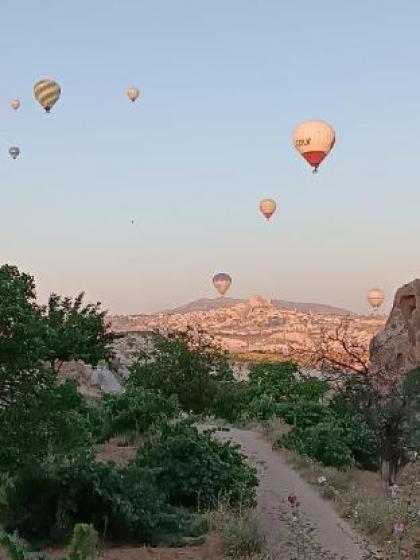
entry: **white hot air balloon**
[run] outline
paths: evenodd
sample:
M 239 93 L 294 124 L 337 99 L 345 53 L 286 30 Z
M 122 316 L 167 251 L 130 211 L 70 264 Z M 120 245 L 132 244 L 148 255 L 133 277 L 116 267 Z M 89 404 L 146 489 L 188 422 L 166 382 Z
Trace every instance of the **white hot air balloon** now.
M 271 199 L 263 199 L 260 203 L 259 207 L 261 212 L 267 220 L 271 220 L 270 219 L 275 212 L 276 210 L 276 206 L 277 206 L 275 201 Z
M 313 173 L 317 172 L 319 166 L 324 159 L 329 153 L 334 146 L 335 142 L 335 133 L 332 127 L 324 121 L 306 121 L 297 126 L 293 133 L 293 143 L 296 149 L 313 168 Z
M 377 288 L 374 288 L 369 291 L 367 295 L 367 300 L 369 304 L 370 304 L 374 311 L 377 311 L 382 304 L 385 298 L 383 291 Z
M 129 87 L 126 92 L 128 97 L 131 100 L 129 101 L 135 102 L 139 96 L 140 94 L 139 89 L 136 87 Z

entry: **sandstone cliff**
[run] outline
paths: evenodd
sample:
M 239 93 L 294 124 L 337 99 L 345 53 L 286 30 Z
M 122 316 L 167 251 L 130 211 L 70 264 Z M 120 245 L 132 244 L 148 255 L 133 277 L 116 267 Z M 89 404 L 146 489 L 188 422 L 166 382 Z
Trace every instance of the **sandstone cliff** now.
M 372 340 L 370 348 L 371 370 L 374 373 L 402 374 L 420 366 L 420 279 L 416 279 L 401 287 L 396 293 L 392 309 L 385 326 Z

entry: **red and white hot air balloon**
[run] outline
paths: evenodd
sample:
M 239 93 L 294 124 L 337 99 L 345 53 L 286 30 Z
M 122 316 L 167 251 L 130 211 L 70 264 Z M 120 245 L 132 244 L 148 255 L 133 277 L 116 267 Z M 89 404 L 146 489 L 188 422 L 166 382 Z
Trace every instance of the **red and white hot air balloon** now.
M 333 128 L 325 121 L 305 121 L 298 126 L 294 131 L 293 136 L 293 143 L 296 149 L 313 168 L 313 173 L 317 172 L 319 166 L 324 159 L 329 153 L 334 146 L 335 142 L 335 133 Z
M 259 207 L 261 212 L 268 221 L 276 211 L 276 203 L 274 200 L 270 199 L 263 199 L 260 203 Z

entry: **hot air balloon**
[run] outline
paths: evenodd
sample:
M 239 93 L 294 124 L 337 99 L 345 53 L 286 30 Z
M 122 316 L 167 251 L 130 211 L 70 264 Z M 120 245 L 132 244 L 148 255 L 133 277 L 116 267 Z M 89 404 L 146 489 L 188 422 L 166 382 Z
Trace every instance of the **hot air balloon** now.
M 43 79 L 35 84 L 33 89 L 35 98 L 45 110 L 48 114 L 58 100 L 61 94 L 61 89 L 59 84 L 52 80 L 47 79 Z
M 129 87 L 126 92 L 129 99 L 133 102 L 135 102 L 139 96 L 140 94 L 139 89 L 135 87 Z
M 276 203 L 274 200 L 270 199 L 263 199 L 260 203 L 259 207 L 261 212 L 268 221 L 272 216 L 276 210 Z
M 379 289 L 375 288 L 369 291 L 367 295 L 367 299 L 369 303 L 374 310 L 375 311 L 377 311 L 382 304 L 384 300 L 385 297 L 383 291 Z
M 296 149 L 306 160 L 313 168 L 313 173 L 317 172 L 319 166 L 324 159 L 329 154 L 335 143 L 335 133 L 332 127 L 327 123 L 323 121 L 307 121 L 302 123 L 294 130 L 293 137 L 293 142 Z
M 19 109 L 19 108 L 21 104 L 19 99 L 13 99 L 11 102 L 11 107 L 15 110 Z
M 222 296 L 227 292 L 231 285 L 232 281 L 231 277 L 228 274 L 224 273 L 217 273 L 213 278 L 213 285 Z
M 20 152 L 20 149 L 17 147 L 10 147 L 9 149 L 9 153 L 12 158 L 15 159 L 19 156 Z

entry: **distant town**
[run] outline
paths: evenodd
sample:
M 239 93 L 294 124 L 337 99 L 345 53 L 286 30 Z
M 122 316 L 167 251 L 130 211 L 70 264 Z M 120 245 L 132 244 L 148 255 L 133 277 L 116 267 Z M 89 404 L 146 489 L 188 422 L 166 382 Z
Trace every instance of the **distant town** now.
M 269 300 L 260 296 L 254 296 L 247 300 L 236 301 L 219 298 L 212 300 L 200 300 L 177 310 L 146 315 L 118 315 L 110 318 L 113 331 L 120 332 L 181 331 L 189 327 L 199 328 L 212 335 L 217 342 L 231 354 L 238 356 L 256 353 L 274 355 L 284 359 L 294 357 L 297 353 L 306 351 L 314 346 L 323 333 L 332 332 L 345 321 L 349 326 L 350 332 L 360 340 L 360 344 L 367 347 L 372 337 L 385 325 L 386 317 L 378 315 L 358 315 L 345 310 L 317 304 L 304 304 Z

